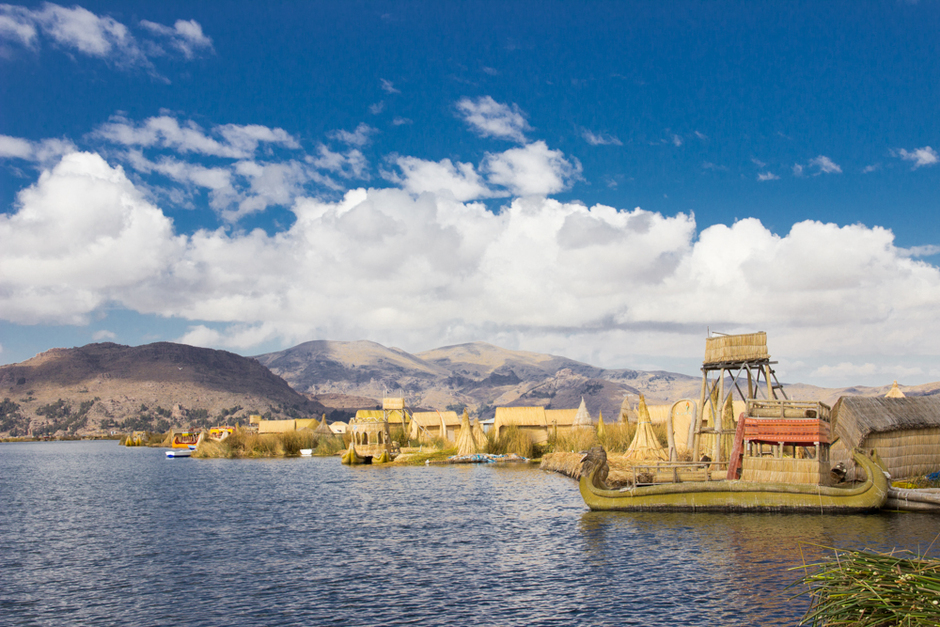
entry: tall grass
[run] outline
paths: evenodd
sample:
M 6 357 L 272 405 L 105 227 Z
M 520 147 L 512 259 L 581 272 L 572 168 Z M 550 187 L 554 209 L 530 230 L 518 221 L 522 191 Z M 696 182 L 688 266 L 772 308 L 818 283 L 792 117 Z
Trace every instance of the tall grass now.
M 502 428 L 498 440 L 495 436 L 492 431 L 487 435 L 487 441 L 485 449 L 485 453 L 501 455 L 515 454 L 523 457 L 530 458 L 534 457 L 536 453 L 536 448 L 528 434 L 514 425 L 510 425 Z
M 252 458 L 298 456 L 301 449 L 314 449 L 318 455 L 332 455 L 344 448 L 342 439 L 337 437 L 321 437 L 308 428 L 303 430 L 272 434 L 262 434 L 246 431 L 234 433 L 222 441 L 204 440 L 193 454 L 194 457 L 205 458 Z

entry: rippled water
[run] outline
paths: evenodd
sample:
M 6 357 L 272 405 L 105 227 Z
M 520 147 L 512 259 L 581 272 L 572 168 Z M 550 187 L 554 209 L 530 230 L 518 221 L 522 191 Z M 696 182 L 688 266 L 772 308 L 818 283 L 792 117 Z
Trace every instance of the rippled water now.
M 789 600 L 794 592 L 785 588 L 800 576 L 787 569 L 822 554 L 813 546 L 926 549 L 940 531 L 940 517 L 927 514 L 882 514 L 863 516 L 716 514 L 593 513 L 586 510 L 573 480 L 530 468 L 481 466 L 395 468 L 342 466 L 338 459 L 236 460 L 165 459 L 162 449 L 124 448 L 113 442 L 0 444 L 0 623 L 15 625 L 655 625 L 796 625 L 806 608 L 806 599 Z

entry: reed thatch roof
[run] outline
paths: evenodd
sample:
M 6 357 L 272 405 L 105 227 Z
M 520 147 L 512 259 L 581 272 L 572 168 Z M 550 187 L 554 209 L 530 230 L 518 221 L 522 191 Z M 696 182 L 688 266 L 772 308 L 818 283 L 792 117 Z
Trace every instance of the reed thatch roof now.
M 892 385 L 891 389 L 886 393 L 885 398 L 905 398 L 904 393 L 899 389 L 897 381 L 895 380 Z
M 940 428 L 940 396 L 908 397 L 901 398 L 844 396 L 838 400 L 832 410 L 835 433 L 854 447 L 859 446 L 870 433 L 888 433 L 893 431 Z
M 668 455 L 653 431 L 649 413 L 646 405 L 644 396 L 640 395 L 638 411 L 638 420 L 637 429 L 633 439 L 625 454 L 625 458 L 638 460 L 655 459 L 664 460 L 668 459 Z
M 571 409 L 545 409 L 546 420 L 549 425 L 553 426 L 568 427 L 572 426 L 576 418 L 578 410 L 573 408 Z
M 586 408 L 586 405 L 583 396 L 582 396 L 580 405 L 577 411 L 575 419 L 572 426 L 579 428 L 593 428 L 593 420 Z
M 433 427 L 440 428 L 442 424 L 446 427 L 459 427 L 462 421 L 455 411 L 431 411 L 429 412 L 414 412 L 411 417 L 417 424 L 425 428 Z
M 511 424 L 519 426 L 548 426 L 544 407 L 497 407 L 495 413 L 494 427 L 506 426 Z
M 314 431 L 315 434 L 323 435 L 332 436 L 333 432 L 327 422 L 326 415 L 323 413 L 322 420 Z
M 706 339 L 706 348 L 704 364 L 723 363 L 729 363 L 769 359 L 765 332 L 735 335 L 720 335 Z

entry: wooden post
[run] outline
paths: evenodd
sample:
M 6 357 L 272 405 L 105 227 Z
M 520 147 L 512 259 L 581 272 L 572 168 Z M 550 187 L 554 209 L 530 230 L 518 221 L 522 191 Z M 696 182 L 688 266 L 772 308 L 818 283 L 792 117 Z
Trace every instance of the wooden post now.
M 692 433 L 690 434 L 692 442 L 692 461 L 696 463 L 699 459 L 700 438 L 704 415 L 706 395 L 708 384 L 708 371 L 703 367 L 703 378 L 699 405 L 696 413 L 696 417 L 692 424 Z
M 723 432 L 724 392 L 724 387 L 725 369 L 721 368 L 719 375 L 717 402 L 717 408 L 713 405 L 712 410 L 715 438 L 715 443 L 713 447 L 713 462 L 717 464 L 721 461 L 721 448 Z

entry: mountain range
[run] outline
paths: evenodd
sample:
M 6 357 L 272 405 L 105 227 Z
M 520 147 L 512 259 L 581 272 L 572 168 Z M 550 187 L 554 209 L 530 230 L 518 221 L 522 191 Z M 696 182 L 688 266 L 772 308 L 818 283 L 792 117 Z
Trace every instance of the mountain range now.
M 349 342 L 318 340 L 250 358 L 223 351 L 163 342 L 136 347 L 105 343 L 69 349 L 54 348 L 22 363 L 0 367 L 0 435 L 73 434 L 132 429 L 164 430 L 172 426 L 202 426 L 224 422 L 245 422 L 251 412 L 278 418 L 326 414 L 332 420 L 348 419 L 358 409 L 379 407 L 383 397 L 404 395 L 408 407 L 414 410 L 467 410 L 481 418 L 491 417 L 498 406 L 543 406 L 547 408 L 577 408 L 583 398 L 591 414 L 615 421 L 626 396 L 634 406 L 640 393 L 652 404 L 699 397 L 701 378 L 678 373 L 600 368 L 561 356 L 510 350 L 481 342 L 444 347 L 414 354 L 366 340 Z M 889 387 L 821 388 L 804 384 L 786 384 L 788 397 L 834 403 L 841 395 L 883 395 Z M 940 394 L 940 382 L 903 388 L 907 395 Z

